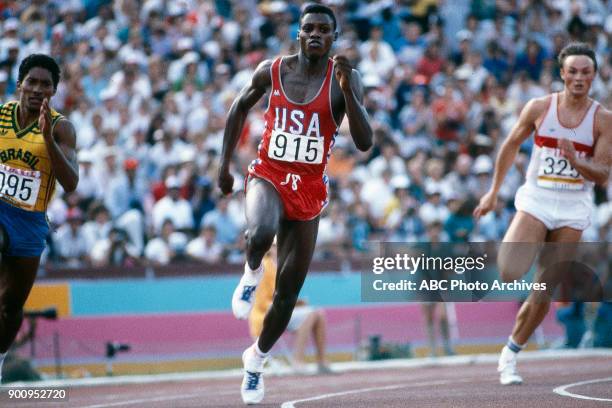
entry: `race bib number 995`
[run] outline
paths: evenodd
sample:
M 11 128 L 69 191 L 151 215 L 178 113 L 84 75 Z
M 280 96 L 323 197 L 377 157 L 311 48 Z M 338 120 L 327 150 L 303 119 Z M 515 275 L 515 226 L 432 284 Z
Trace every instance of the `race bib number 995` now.
M 270 142 L 268 149 L 268 157 L 277 160 L 289 162 L 294 162 L 312 164 L 321 164 L 323 159 L 324 145 L 324 139 L 321 137 L 312 137 L 294 134 L 273 130 L 271 135 Z
M 540 165 L 538 170 L 537 185 L 544 188 L 562 190 L 582 190 L 584 187 L 584 179 L 577 170 L 572 167 L 568 160 L 561 155 L 559 149 L 546 147 L 542 147 Z
M 0 164 L 0 197 L 6 197 L 17 203 L 31 208 L 35 205 L 41 185 L 41 177 L 39 171 L 32 171 L 19 169 Z

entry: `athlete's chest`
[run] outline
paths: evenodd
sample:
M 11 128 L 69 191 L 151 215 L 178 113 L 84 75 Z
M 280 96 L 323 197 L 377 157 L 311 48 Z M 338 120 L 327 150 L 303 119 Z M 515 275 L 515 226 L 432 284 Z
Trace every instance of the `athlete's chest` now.
M 289 100 L 299 104 L 303 104 L 313 100 L 320 94 L 325 83 L 326 76 L 322 76 L 318 78 L 307 78 L 292 72 L 288 72 L 284 74 L 281 73 L 281 85 L 286 96 Z
M 8 131 L 3 134 L 4 128 L 0 132 L 0 163 L 31 170 L 40 170 L 41 159 L 44 163 L 48 157 L 48 151 L 43 136 L 40 134 L 29 133 L 21 137 L 17 137 L 14 131 Z

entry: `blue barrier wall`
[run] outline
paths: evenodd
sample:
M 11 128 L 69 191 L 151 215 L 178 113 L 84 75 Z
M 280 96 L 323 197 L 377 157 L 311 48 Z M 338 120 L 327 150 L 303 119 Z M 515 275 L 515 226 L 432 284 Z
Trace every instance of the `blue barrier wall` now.
M 232 293 L 239 278 L 235 275 L 197 278 L 168 278 L 91 281 L 69 281 L 72 316 L 79 316 L 158 313 L 229 311 Z M 300 295 L 310 303 L 319 306 L 347 306 L 360 304 L 361 282 L 359 273 L 343 275 L 334 272 L 310 274 Z

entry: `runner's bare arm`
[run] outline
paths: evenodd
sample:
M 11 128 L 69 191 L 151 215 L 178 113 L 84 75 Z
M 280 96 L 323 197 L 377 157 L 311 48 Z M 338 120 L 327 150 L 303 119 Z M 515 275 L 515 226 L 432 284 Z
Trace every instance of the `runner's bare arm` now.
M 61 185 L 66 192 L 71 192 L 75 190 L 77 186 L 79 178 L 79 173 L 76 155 L 76 133 L 74 127 L 71 122 L 66 119 L 60 119 L 52 128 L 51 121 L 51 114 L 48 100 L 46 99 L 42 103 L 39 119 L 39 125 L 45 141 L 49 154 L 53 172 Z
M 598 135 L 595 146 L 593 160 L 588 160 L 578 157 L 572 143 L 566 139 L 559 141 L 559 148 L 561 149 L 563 156 L 567 158 L 573 168 L 577 170 L 585 179 L 592 181 L 600 185 L 606 184 L 610 176 L 610 169 L 612 165 L 612 112 L 603 108 L 598 109 L 596 120 L 597 127 L 596 131 Z
M 233 178 L 229 172 L 229 167 L 233 153 L 243 129 L 244 123 L 250 110 L 265 93 L 271 85 L 270 69 L 272 62 L 271 60 L 265 60 L 259 65 L 253 75 L 250 83 L 242 89 L 229 110 L 226 122 L 222 149 L 220 170 L 219 171 L 218 184 L 224 194 L 228 194 L 232 192 Z
M 350 64 L 347 57 L 337 54 L 334 58 L 334 73 L 344 97 L 345 105 L 345 110 L 349 124 L 350 133 L 357 148 L 362 151 L 367 151 L 372 145 L 372 130 L 368 119 L 368 115 L 363 105 L 363 85 L 362 85 L 359 72 L 353 69 Z
M 548 99 L 544 97 L 530 100 L 522 110 L 518 120 L 501 146 L 496 159 L 492 185 L 489 190 L 481 199 L 479 204 L 474 211 L 474 216 L 478 218 L 484 215 L 495 208 L 498 193 L 500 188 L 507 173 L 514 162 L 517 154 L 521 145 L 535 129 L 538 118 L 542 116 L 548 105 Z

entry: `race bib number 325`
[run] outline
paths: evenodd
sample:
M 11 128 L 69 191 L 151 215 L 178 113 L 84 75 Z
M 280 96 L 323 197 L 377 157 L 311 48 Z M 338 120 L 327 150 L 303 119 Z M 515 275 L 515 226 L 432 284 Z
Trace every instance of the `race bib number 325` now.
M 323 160 L 324 144 L 324 139 L 321 137 L 312 137 L 288 133 L 275 130 L 271 134 L 270 143 L 268 149 L 268 157 L 277 160 L 289 162 L 294 162 L 312 164 L 321 164 Z
M 572 167 L 568 160 L 561 155 L 558 149 L 546 147 L 542 147 L 540 165 L 538 169 L 537 185 L 544 188 L 560 190 L 582 190 L 584 187 L 584 179 L 577 170 Z
M 0 197 L 6 197 L 24 206 L 31 207 L 35 205 L 41 185 L 41 176 L 39 171 L 32 171 L 19 169 L 0 164 Z

